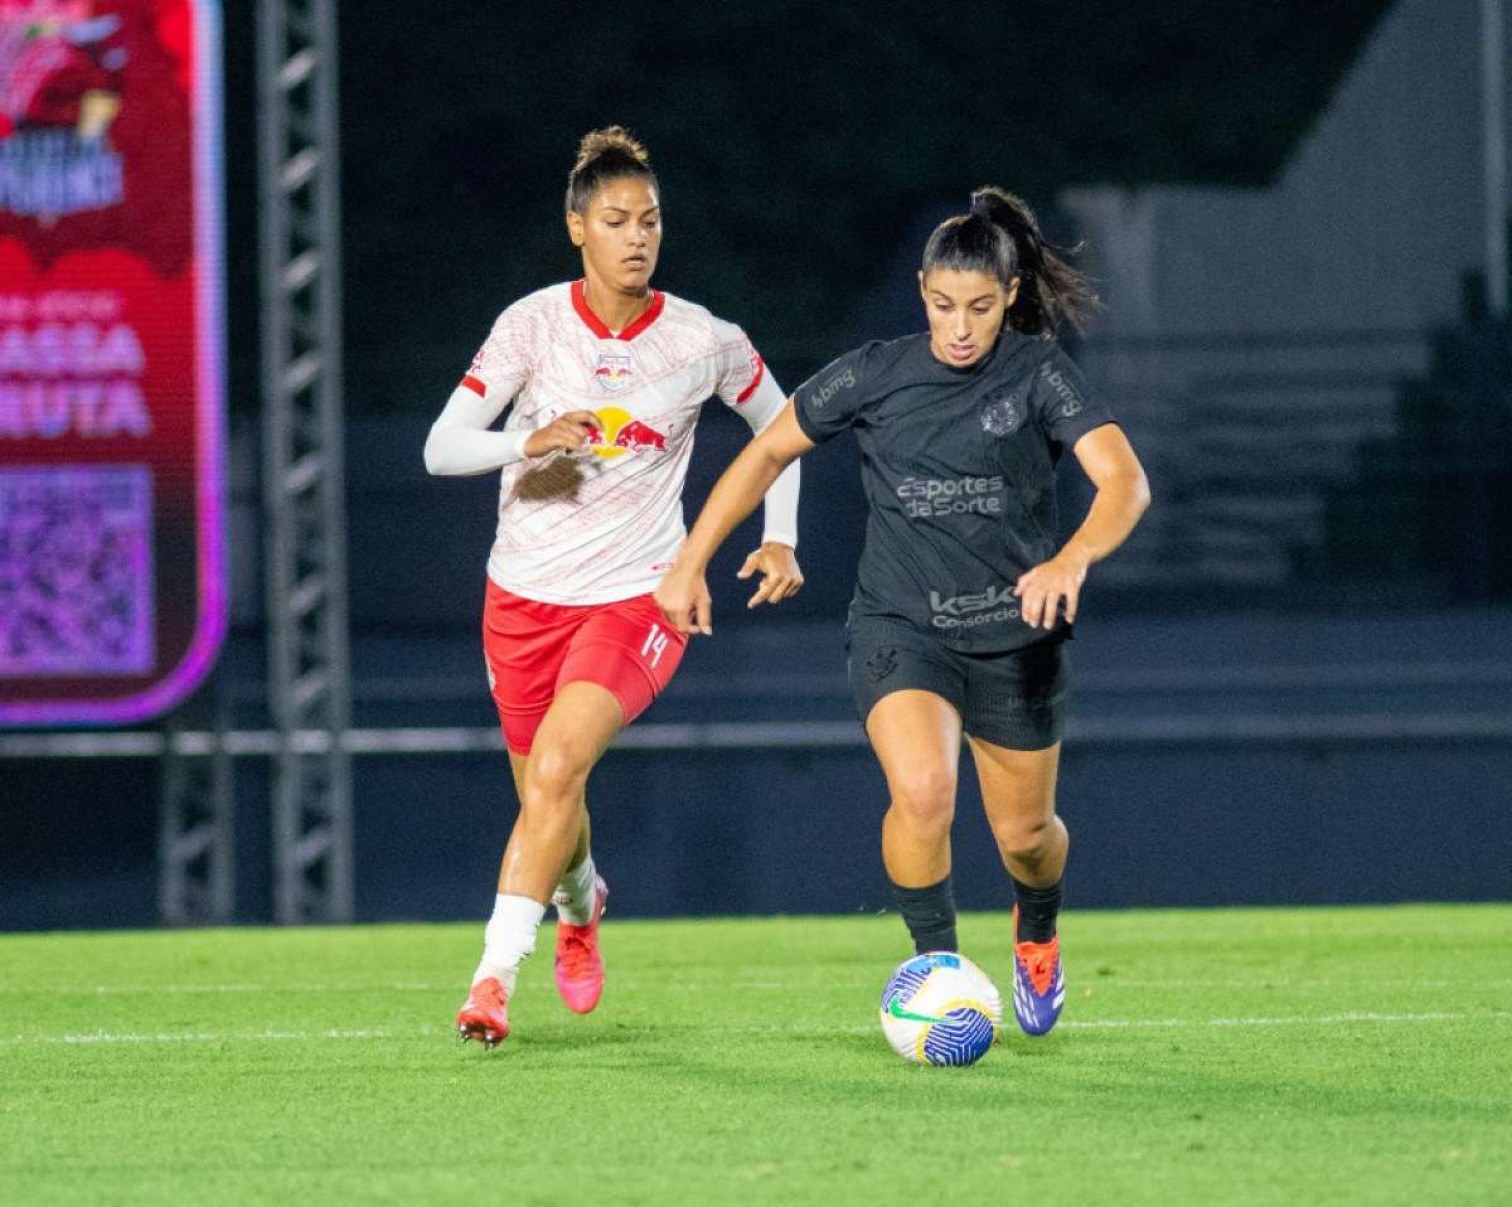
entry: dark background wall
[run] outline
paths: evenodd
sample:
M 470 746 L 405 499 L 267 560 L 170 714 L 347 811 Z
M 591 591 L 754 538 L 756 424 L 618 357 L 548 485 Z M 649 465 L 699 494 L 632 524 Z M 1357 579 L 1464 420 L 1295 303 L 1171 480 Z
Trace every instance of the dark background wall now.
M 942 8 L 778 0 L 755 7 L 671 0 L 633 10 L 611 5 L 498 5 L 487 0 L 458 0 L 434 11 L 378 0 L 340 10 L 349 407 L 354 411 L 428 412 L 438 406 L 504 304 L 579 269 L 562 229 L 562 194 L 579 137 L 594 126 L 624 123 L 647 142 L 663 184 L 667 230 L 658 283 L 746 326 L 770 361 L 805 376 L 854 339 L 868 292 L 898 271 L 895 253 L 906 234 L 905 273 L 919 241 L 912 227 L 928 206 L 961 206 L 974 186 L 998 182 L 1049 208 L 1058 189 L 1077 183 L 1203 182 L 1257 185 L 1276 173 L 1388 6 L 1383 0 L 1107 4 L 1101 0 L 973 0 Z M 225 3 L 233 392 L 238 408 L 256 407 L 256 178 L 252 0 Z

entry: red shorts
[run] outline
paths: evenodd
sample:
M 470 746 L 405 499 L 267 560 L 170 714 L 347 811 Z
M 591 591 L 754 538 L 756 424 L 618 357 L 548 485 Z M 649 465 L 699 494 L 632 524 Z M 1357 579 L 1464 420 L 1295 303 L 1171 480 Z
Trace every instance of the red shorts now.
M 668 628 L 650 594 L 599 605 L 571 606 L 532 601 L 510 593 L 489 580 L 483 618 L 483 643 L 491 691 L 509 751 L 528 755 L 536 733 L 558 690 L 567 682 L 586 681 L 602 685 L 619 700 L 625 725 L 639 716 L 670 681 L 684 653 L 687 637 Z

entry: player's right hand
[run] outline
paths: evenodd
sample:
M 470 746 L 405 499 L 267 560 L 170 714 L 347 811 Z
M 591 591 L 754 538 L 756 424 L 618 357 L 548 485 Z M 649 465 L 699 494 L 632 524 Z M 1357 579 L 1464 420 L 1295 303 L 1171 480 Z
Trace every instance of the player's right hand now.
M 654 599 L 668 624 L 680 633 L 712 635 L 712 602 L 704 573 L 698 569 L 674 565 L 655 590 Z
M 599 419 L 594 413 L 586 411 L 570 411 L 558 417 L 548 425 L 535 431 L 525 442 L 524 451 L 527 457 L 539 458 L 555 451 L 571 453 L 582 450 L 600 437 Z

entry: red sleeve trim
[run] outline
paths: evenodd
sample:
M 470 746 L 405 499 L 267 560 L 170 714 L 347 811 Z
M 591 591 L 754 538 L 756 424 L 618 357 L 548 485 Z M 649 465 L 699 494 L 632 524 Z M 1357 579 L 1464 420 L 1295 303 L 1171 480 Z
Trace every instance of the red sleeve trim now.
M 617 339 L 624 342 L 632 340 L 655 322 L 665 308 L 666 295 L 659 291 L 652 291 L 652 299 L 647 309 L 632 323 L 616 337 L 587 303 L 584 280 L 580 279 L 572 283 L 570 292 L 573 308 L 583 323 L 599 339 Z
M 752 397 L 762 381 L 764 376 L 764 361 L 758 354 L 755 359 L 756 370 L 755 375 L 749 385 L 736 399 L 736 405 L 744 404 Z
M 479 379 L 469 374 L 463 377 L 460 384 L 462 388 L 466 388 L 477 394 L 479 397 L 486 398 L 486 385 Z

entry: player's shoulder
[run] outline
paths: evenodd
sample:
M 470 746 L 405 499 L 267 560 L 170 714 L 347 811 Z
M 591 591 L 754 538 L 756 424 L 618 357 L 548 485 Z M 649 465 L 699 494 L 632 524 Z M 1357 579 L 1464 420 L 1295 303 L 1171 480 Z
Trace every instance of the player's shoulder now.
M 930 370 L 932 357 L 929 351 L 929 338 L 927 333 L 917 333 L 888 340 L 872 340 L 858 346 L 847 355 L 864 373 L 873 384 L 895 377 L 908 377 Z
M 707 307 L 676 295 L 663 291 L 663 318 L 669 326 L 707 342 L 712 350 L 733 345 L 744 346 L 747 337 L 740 325 L 714 315 Z
M 814 374 L 796 393 L 805 405 L 816 411 L 825 407 L 837 396 L 847 394 L 853 406 L 875 402 L 895 389 L 917 380 L 923 366 L 919 359 L 921 347 L 927 357 L 927 336 L 908 336 L 892 340 L 871 340 L 851 348 Z
M 1017 382 L 1051 372 L 1055 367 L 1071 363 L 1053 337 L 1029 334 L 1011 329 L 1005 328 L 1000 335 L 992 360 L 985 374 L 986 379 L 994 381 L 1012 380 Z
M 1036 365 L 1045 364 L 1068 364 L 1073 363 L 1069 354 L 1059 340 L 1053 335 L 1032 335 L 1021 332 L 1005 332 L 1005 337 L 1011 336 L 1013 343 L 1010 350 L 1025 361 Z
M 1049 336 L 1034 337 L 1015 333 L 1022 343 L 1013 360 L 1041 380 L 1052 384 L 1062 376 L 1069 375 L 1080 377 L 1080 371 L 1075 361 L 1058 340 Z
M 521 297 L 507 305 L 499 314 L 498 320 L 532 320 L 540 317 L 551 318 L 571 309 L 571 285 L 568 281 L 543 287 Z
M 881 364 L 901 364 L 929 355 L 929 336 L 927 332 L 918 332 L 888 340 L 873 340 L 862 346 L 866 352 L 868 360 Z

